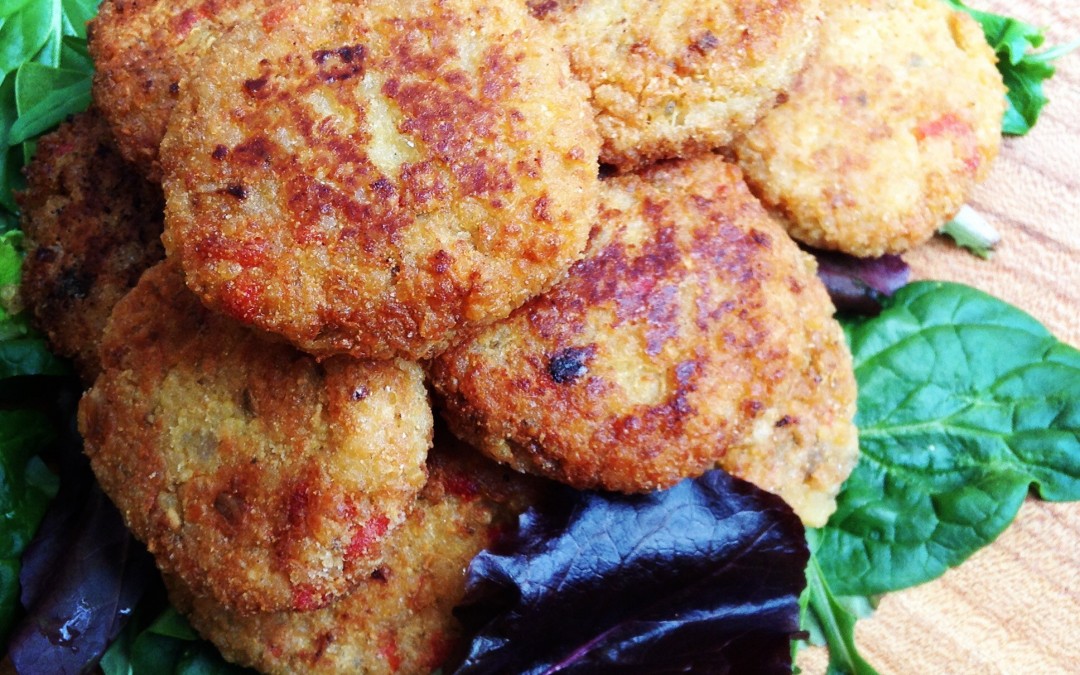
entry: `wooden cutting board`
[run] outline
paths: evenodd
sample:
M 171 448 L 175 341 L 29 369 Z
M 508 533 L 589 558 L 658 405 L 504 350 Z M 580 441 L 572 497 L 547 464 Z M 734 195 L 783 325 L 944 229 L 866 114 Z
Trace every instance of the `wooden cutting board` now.
M 857 640 L 862 653 L 881 673 L 1080 673 L 1080 504 L 1049 504 L 1030 498 L 1012 526 L 994 543 L 933 583 L 886 596 L 875 616 L 858 624 Z M 1080 52 L 1058 60 L 1058 73 L 1045 89 L 1051 101 L 1033 132 L 1024 138 L 1006 139 L 993 173 L 969 201 L 1005 235 L 993 259 L 985 262 L 938 240 L 905 256 L 918 278 L 956 280 L 981 288 L 1030 312 L 1058 337 L 1075 346 L 1080 345 Z M 969 0 L 969 4 L 1020 18 L 1047 28 L 1047 44 L 1056 45 L 1080 38 L 1080 2 L 1076 0 Z M 798 661 L 809 673 L 823 673 L 827 662 L 822 650 L 811 650 Z

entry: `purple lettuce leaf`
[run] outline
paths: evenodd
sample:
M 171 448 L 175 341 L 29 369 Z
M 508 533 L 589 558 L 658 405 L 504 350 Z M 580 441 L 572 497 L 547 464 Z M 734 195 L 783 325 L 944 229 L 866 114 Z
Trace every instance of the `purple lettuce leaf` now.
M 20 580 L 25 614 L 9 639 L 8 654 L 15 671 L 23 675 L 35 673 L 83 673 L 93 668 L 111 641 L 117 636 L 149 583 L 157 578 L 151 557 L 126 529 L 120 514 L 95 483 L 73 428 L 57 460 L 61 468 L 60 491 L 46 513 L 36 535 L 23 556 Z
M 818 274 L 838 311 L 859 314 L 876 315 L 881 309 L 881 302 L 909 282 L 910 270 L 906 262 L 898 255 L 886 255 L 875 258 L 858 258 L 838 252 L 808 249 L 818 260 Z
M 563 490 L 550 504 L 522 515 L 518 534 L 495 549 L 480 553 L 469 568 L 466 598 L 455 612 L 476 635 L 457 673 L 667 673 L 682 672 L 791 674 L 790 640 L 799 630 L 799 596 L 804 586 L 808 556 L 802 524 L 782 500 L 720 471 L 712 471 L 695 480 L 687 480 L 666 491 L 637 496 Z

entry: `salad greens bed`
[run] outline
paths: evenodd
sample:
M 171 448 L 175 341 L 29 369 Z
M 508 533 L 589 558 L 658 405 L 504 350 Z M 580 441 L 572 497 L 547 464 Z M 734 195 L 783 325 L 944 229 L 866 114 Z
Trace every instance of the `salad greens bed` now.
M 1080 352 L 1058 341 L 1027 314 L 970 287 L 942 282 L 903 283 L 905 267 L 897 258 L 861 264 L 835 259 L 823 263 L 830 289 L 850 294 L 859 313 L 840 316 L 854 357 L 862 458 L 838 497 L 838 510 L 824 528 L 805 531 L 782 501 L 717 471 L 658 494 L 631 497 L 564 490 L 544 509 L 527 512 L 513 538 L 474 560 L 460 617 L 476 634 L 461 672 L 590 672 L 614 666 L 643 673 L 670 670 L 672 657 L 686 667 L 743 666 L 739 655 L 754 654 L 754 672 L 788 672 L 801 638 L 828 644 L 831 673 L 873 674 L 854 643 L 855 622 L 873 611 L 878 595 L 933 580 L 997 537 L 1010 524 L 1030 489 L 1047 501 L 1080 500 Z M 85 45 L 85 23 L 96 11 L 97 0 L 0 0 L 0 637 L 17 672 L 82 672 L 99 665 L 106 674 L 243 672 L 223 660 L 165 601 L 151 559 L 123 527 L 119 515 L 93 482 L 72 420 L 80 386 L 29 325 L 18 297 L 22 251 L 14 193 L 22 186 L 21 168 L 33 154 L 35 137 L 89 104 L 92 67 Z M 1026 134 L 1046 102 L 1041 83 L 1054 73 L 1053 60 L 1076 45 L 1036 52 L 1044 35 L 1034 26 L 943 0 L 977 18 L 995 51 L 1009 91 L 1003 133 Z

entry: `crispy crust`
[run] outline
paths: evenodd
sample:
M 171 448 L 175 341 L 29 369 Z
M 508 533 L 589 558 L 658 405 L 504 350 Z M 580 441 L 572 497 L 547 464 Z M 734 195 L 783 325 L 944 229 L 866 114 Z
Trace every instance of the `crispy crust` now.
M 191 70 L 220 34 L 239 20 L 257 15 L 277 0 L 106 0 L 100 5 L 97 17 L 89 24 L 89 49 L 95 63 L 93 94 L 113 129 L 122 155 L 137 166 L 151 181 L 160 182 L 159 146 L 164 136 L 170 114 Z
M 185 287 L 176 265 L 165 262 L 147 272 L 133 291 L 116 306 L 102 343 L 103 374 L 81 402 L 78 421 L 95 474 L 134 532 L 156 556 L 159 567 L 237 611 L 320 607 L 372 571 L 382 558 L 381 538 L 400 525 L 425 479 L 424 459 L 431 442 L 432 418 L 419 367 L 402 361 L 364 362 L 341 356 L 320 363 L 284 344 L 269 341 L 229 319 L 209 313 Z
M 164 256 L 161 241 L 164 202 L 159 187 L 148 183 L 116 153 L 108 126 L 95 109 L 75 117 L 38 141 L 36 156 L 26 169 L 27 189 L 18 196 L 26 247 L 21 290 L 25 303 L 30 307 L 36 326 L 46 335 L 54 352 L 73 359 L 84 382 L 92 382 L 100 370 L 98 345 L 112 307 L 134 286 L 142 272 Z
M 825 290 L 815 276 L 812 258 L 800 251 L 748 192 L 736 168 L 711 155 L 693 161 L 659 165 L 640 175 L 607 180 L 602 193 L 600 215 L 585 258 L 573 266 L 568 278 L 500 323 L 475 332 L 432 362 L 430 374 L 452 429 L 497 460 L 583 488 L 643 491 L 666 487 L 717 465 L 785 498 L 807 523 L 821 524 L 834 507 L 833 497 L 853 466 L 857 451 L 854 415 L 855 387 L 848 351 Z
M 567 46 L 574 72 L 590 86 L 603 142 L 600 160 L 626 171 L 663 158 L 688 157 L 726 145 L 753 125 L 775 102 L 776 96 L 790 85 L 817 41 L 820 0 L 719 0 L 671 2 L 630 2 L 626 0 L 526 0 L 532 15 L 551 25 L 562 43 Z
M 1005 91 L 991 51 L 978 25 L 967 14 L 952 11 L 939 0 L 886 3 L 867 0 L 844 2 L 829 0 L 820 54 L 809 66 L 784 103 L 763 119 L 735 148 L 748 181 L 765 203 L 783 215 L 792 236 L 811 245 L 866 257 L 902 252 L 929 239 L 961 206 L 975 184 L 984 178 L 999 148 Z
M 493 543 L 501 532 L 514 526 L 516 516 L 543 495 L 543 485 L 486 460 L 470 450 L 448 448 L 454 441 L 437 441 L 428 463 L 430 478 L 406 523 L 385 541 L 385 562 L 350 594 L 322 610 L 236 616 L 209 599 L 197 597 L 174 580 L 168 579 L 172 599 L 200 633 L 216 644 L 227 659 L 271 673 L 430 673 L 463 647 L 462 627 L 450 612 L 463 596 L 466 568 L 477 552 Z
M 595 207 L 598 141 L 583 89 L 572 81 L 565 58 L 519 6 L 464 0 L 399 5 L 388 1 L 350 5 L 322 1 L 281 4 L 257 21 L 241 24 L 219 40 L 182 93 L 162 149 L 167 200 L 165 248 L 182 261 L 189 285 L 210 307 L 284 337 L 319 356 L 344 352 L 372 358 L 428 356 L 445 346 L 459 326 L 490 323 L 553 283 L 582 251 Z

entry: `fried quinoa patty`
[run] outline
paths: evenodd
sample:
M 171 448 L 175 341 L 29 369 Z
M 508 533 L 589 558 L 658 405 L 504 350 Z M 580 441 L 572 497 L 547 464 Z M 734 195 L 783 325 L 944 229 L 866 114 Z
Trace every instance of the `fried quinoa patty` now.
M 364 357 L 426 357 L 444 347 L 460 326 L 489 323 L 553 284 L 585 246 L 598 190 L 598 138 L 583 86 L 573 81 L 563 52 L 518 5 L 468 0 L 400 4 L 386 0 L 349 5 L 320 0 L 277 5 L 259 20 L 237 25 L 217 42 L 180 95 L 162 149 L 167 201 L 165 246 L 182 261 L 188 284 L 208 305 L 242 321 L 282 335 L 304 350 L 320 356 L 345 352 Z
M 165 133 L 169 117 L 187 77 L 200 57 L 208 51 L 216 38 L 239 20 L 257 15 L 273 4 L 276 0 L 103 0 L 96 18 L 89 23 L 88 45 L 95 64 L 93 96 L 114 130 L 121 155 L 137 165 L 150 180 L 161 182 L 159 147 Z
M 473 557 L 516 523 L 516 516 L 543 496 L 543 484 L 499 466 L 469 449 L 453 448 L 453 441 L 442 441 L 438 433 L 428 464 L 430 478 L 405 524 L 386 539 L 384 563 L 349 594 L 325 608 L 311 612 L 280 612 L 239 616 L 167 578 L 173 602 L 203 636 L 216 644 L 227 659 L 269 673 L 362 673 L 367 674 L 430 673 L 465 646 L 462 628 L 450 611 L 464 597 L 465 571 Z
M 992 52 L 975 20 L 937 0 L 908 0 L 897 2 L 828 0 L 820 51 L 783 103 L 771 112 L 734 147 L 750 185 L 766 205 L 781 213 L 791 236 L 810 245 L 866 257 L 902 252 L 929 239 L 963 204 L 974 184 L 984 178 L 999 148 L 1005 90 Z
M 690 156 L 726 145 L 753 125 L 775 102 L 776 96 L 790 85 L 816 44 L 820 0 L 720 0 L 668 2 L 629 2 L 625 0 L 526 0 L 531 14 L 553 27 L 559 40 L 567 47 L 574 72 L 590 86 L 603 143 L 600 160 L 626 171 L 659 159 Z
M 424 460 L 431 442 L 432 417 L 419 366 L 401 361 L 367 362 L 341 356 L 320 362 L 283 343 L 270 341 L 232 320 L 209 312 L 185 287 L 177 266 L 166 261 L 147 272 L 133 291 L 116 306 L 101 346 L 103 373 L 81 402 L 78 422 L 95 475 L 137 537 L 155 554 L 159 567 L 237 611 L 315 608 L 342 594 L 381 563 L 381 539 L 400 525 L 425 480 Z
M 35 325 L 46 335 L 53 352 L 72 359 L 84 382 L 92 382 L 99 372 L 98 346 L 112 308 L 136 283 L 142 273 L 165 255 L 160 241 L 164 203 L 160 188 L 147 182 L 121 158 L 113 144 L 109 127 L 94 108 L 73 118 L 38 141 L 36 155 L 26 169 L 27 189 L 16 197 L 22 211 L 21 225 L 26 237 L 21 289 L 22 299 L 31 310 Z
M 782 496 L 807 523 L 821 525 L 835 506 L 834 497 L 856 460 L 857 440 L 853 419 L 856 392 L 849 352 L 812 258 L 799 250 L 744 186 L 738 169 L 711 154 L 694 160 L 656 165 L 643 173 L 610 179 L 603 184 L 599 217 L 584 259 L 573 266 L 566 280 L 500 322 L 474 332 L 432 362 L 429 373 L 451 429 L 498 461 L 583 488 L 641 491 L 663 488 L 717 466 Z

